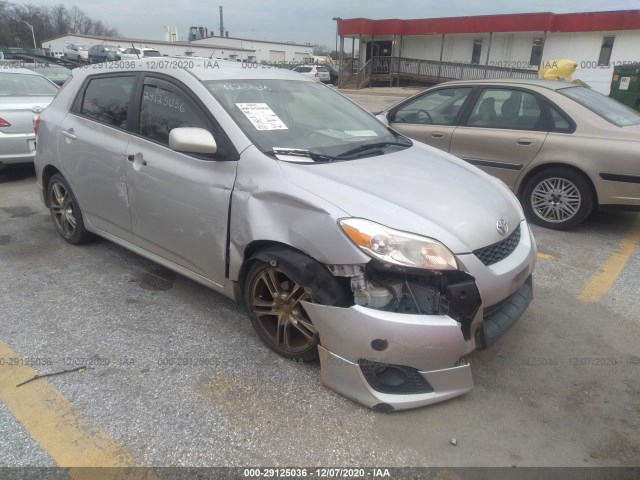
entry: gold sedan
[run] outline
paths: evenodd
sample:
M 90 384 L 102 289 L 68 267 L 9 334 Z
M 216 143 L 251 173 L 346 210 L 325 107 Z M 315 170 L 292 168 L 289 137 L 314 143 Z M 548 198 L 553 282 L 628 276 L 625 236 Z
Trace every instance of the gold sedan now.
M 537 224 L 554 229 L 567 229 L 580 224 L 596 209 L 610 209 L 640 211 L 640 113 L 586 87 L 562 81 L 532 80 L 477 80 L 444 83 L 406 99 L 380 114 L 379 118 L 401 133 L 459 157 L 504 181 L 518 196 L 529 219 Z

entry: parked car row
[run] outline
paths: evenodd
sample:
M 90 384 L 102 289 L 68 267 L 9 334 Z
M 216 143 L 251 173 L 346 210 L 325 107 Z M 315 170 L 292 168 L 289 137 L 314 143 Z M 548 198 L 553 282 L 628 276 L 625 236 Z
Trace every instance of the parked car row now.
M 64 49 L 64 56 L 69 59 L 82 63 L 99 63 L 119 60 L 124 59 L 135 59 L 151 57 L 161 57 L 162 55 L 157 49 L 147 48 L 139 48 L 131 47 L 124 49 L 110 45 L 105 45 L 101 44 L 90 46 L 78 44 L 68 44 Z

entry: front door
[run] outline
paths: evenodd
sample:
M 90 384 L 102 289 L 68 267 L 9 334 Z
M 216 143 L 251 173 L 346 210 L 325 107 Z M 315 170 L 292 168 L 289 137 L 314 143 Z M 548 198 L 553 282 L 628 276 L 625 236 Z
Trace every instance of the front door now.
M 235 179 L 237 161 L 222 161 L 216 154 L 210 156 L 180 153 L 169 149 L 168 140 L 170 130 L 179 127 L 197 127 L 209 130 L 221 147 L 224 133 L 220 130 L 184 87 L 153 76 L 146 76 L 136 102 L 139 107 L 139 123 L 127 148 L 127 160 L 130 166 L 127 184 L 130 192 L 132 223 L 135 244 L 208 279 L 220 285 L 225 284 L 227 225 L 230 197 Z
M 432 90 L 411 99 L 391 112 L 389 120 L 391 127 L 403 134 L 444 151 L 449 152 L 451 139 L 461 113 L 472 88 L 468 87 L 453 87 Z

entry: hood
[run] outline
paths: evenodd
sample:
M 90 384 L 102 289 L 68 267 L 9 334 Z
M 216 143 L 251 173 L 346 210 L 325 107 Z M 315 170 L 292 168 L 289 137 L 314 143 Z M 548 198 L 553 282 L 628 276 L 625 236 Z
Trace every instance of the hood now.
M 285 177 L 292 183 L 326 200 L 353 217 L 364 218 L 397 229 L 433 238 L 445 244 L 453 253 L 462 254 L 495 243 L 506 238 L 497 231 L 497 220 L 505 219 L 511 233 L 524 218 L 518 200 L 504 184 L 458 158 L 424 144 L 414 142 L 414 146 L 394 153 L 342 162 L 319 164 L 299 164 L 280 161 L 280 167 Z

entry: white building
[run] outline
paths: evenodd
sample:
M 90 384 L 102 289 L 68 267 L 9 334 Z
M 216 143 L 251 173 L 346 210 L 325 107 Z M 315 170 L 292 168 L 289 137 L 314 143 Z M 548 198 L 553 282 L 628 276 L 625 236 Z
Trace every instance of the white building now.
M 626 63 L 640 62 L 640 10 L 564 14 L 538 13 L 398 20 L 374 20 L 362 18 L 340 19 L 338 27 L 341 43 L 348 52 L 351 46 L 364 62 L 378 55 L 416 59 L 535 69 L 549 61 L 567 59 L 575 61 L 579 67 L 572 78 L 582 80 L 605 95 L 609 93 L 614 66 Z M 344 38 L 350 38 L 351 42 L 344 43 Z
M 189 42 L 150 40 L 119 37 L 108 37 L 73 34 L 67 34 L 42 41 L 42 47 L 52 52 L 62 52 L 65 45 L 72 43 L 88 45 L 102 44 L 125 48 L 133 46 L 139 48 L 147 47 L 159 50 L 163 55 L 172 56 L 182 56 L 186 55 L 210 57 L 218 59 L 257 62 L 301 62 L 307 57 L 312 57 L 313 46 L 309 44 L 305 45 L 299 44 L 263 41 L 230 37 L 220 37 L 213 36 Z

